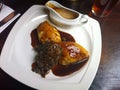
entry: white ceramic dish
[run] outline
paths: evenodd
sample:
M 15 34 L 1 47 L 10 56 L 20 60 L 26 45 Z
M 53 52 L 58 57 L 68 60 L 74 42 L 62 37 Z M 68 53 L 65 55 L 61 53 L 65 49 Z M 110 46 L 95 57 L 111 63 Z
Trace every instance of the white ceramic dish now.
M 11 31 L 6 41 L 1 54 L 0 61 L 0 67 L 8 74 L 17 80 L 31 87 L 42 90 L 87 90 L 90 86 L 94 78 L 98 68 L 101 54 L 101 34 L 99 24 L 97 21 L 87 16 L 85 17 L 88 18 L 88 22 L 86 24 L 82 25 L 78 25 L 70 27 L 62 27 L 56 26 L 58 29 L 71 34 L 72 35 L 73 35 L 77 43 L 78 43 L 85 47 L 89 52 L 90 56 L 89 60 L 85 66 L 76 72 L 70 75 L 63 77 L 59 77 L 55 76 L 50 72 L 47 76 L 46 78 L 41 78 L 41 76 L 31 71 L 31 66 L 35 54 L 31 45 L 31 39 L 30 35 L 31 31 L 37 27 L 40 23 L 46 20 L 48 20 L 51 24 L 55 25 L 53 23 L 49 21 L 48 16 L 47 8 L 44 6 L 38 5 L 34 5 L 20 18 Z
M 49 15 L 52 21 L 59 24 L 68 25 L 73 25 L 85 23 L 87 22 L 87 20 L 84 16 L 84 15 L 72 9 L 65 7 L 59 3 L 55 1 L 50 1 L 46 2 L 45 6 L 49 9 L 50 13 L 49 11 Z M 59 12 L 63 13 L 61 14 L 65 16 L 63 17 L 57 12 Z M 69 19 L 64 17 L 66 17 L 66 16 L 70 18 Z

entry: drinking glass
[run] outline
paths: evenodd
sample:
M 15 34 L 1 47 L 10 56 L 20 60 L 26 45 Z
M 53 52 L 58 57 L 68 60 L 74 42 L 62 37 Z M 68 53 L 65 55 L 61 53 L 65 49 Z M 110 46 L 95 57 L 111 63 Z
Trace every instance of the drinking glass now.
M 100 17 L 104 17 L 108 16 L 114 7 L 119 1 L 120 0 L 93 0 L 92 13 L 96 16 Z

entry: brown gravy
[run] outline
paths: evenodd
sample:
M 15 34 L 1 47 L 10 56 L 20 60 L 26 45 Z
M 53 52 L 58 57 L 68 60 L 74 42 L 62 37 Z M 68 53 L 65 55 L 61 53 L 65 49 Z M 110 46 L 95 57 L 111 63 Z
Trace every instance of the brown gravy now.
M 47 6 L 51 7 L 53 9 L 58 13 L 64 18 L 69 19 L 74 19 L 78 17 L 78 14 L 73 12 L 74 11 L 70 11 L 66 9 L 59 7 L 57 7 L 51 3 L 50 2 Z
M 57 76 L 64 76 L 69 75 L 74 72 L 78 70 L 84 66 L 86 64 L 87 60 L 85 61 L 78 64 L 73 65 L 75 64 L 71 65 L 73 64 L 69 65 L 61 65 L 59 64 L 53 67 L 52 70 L 53 74 Z
M 65 76 L 70 74 L 78 70 L 84 66 L 86 64 L 87 60 L 83 62 L 78 64 L 64 65 L 59 65 L 59 64 L 54 66 L 52 69 L 53 74 L 57 76 Z M 37 29 L 34 29 L 31 33 L 31 44 L 33 48 L 40 43 L 39 42 L 37 35 Z M 59 32 L 61 36 L 63 41 L 70 41 L 75 42 L 75 40 L 70 34 L 63 32 L 59 31 Z
M 33 29 L 35 30 L 32 30 L 31 35 L 31 43 L 32 47 L 34 47 L 39 44 L 39 41 L 37 35 L 37 29 Z M 75 42 L 75 39 L 73 38 L 74 37 L 69 34 L 61 31 L 59 31 L 61 38 L 62 36 L 62 41 L 70 41 Z
M 39 41 L 37 35 L 38 37 L 37 33 L 37 29 L 33 29 L 35 30 L 32 30 L 31 35 L 31 43 L 32 47 L 34 47 L 39 44 Z

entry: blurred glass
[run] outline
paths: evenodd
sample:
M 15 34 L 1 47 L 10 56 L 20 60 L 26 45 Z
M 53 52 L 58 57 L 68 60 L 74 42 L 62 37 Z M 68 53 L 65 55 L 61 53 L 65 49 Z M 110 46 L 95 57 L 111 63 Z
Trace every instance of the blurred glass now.
M 104 17 L 108 16 L 114 7 L 119 1 L 120 0 L 93 0 L 92 13 L 96 16 L 100 17 Z
M 3 6 L 3 2 L 0 0 L 0 12 Z

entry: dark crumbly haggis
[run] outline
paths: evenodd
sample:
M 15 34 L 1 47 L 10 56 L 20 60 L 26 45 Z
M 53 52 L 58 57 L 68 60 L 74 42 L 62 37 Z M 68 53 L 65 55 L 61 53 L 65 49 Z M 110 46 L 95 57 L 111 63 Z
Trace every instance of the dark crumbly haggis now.
M 39 44 L 36 48 L 35 46 L 35 50 L 37 53 L 35 57 L 35 61 L 32 65 L 32 71 L 33 71 L 40 74 L 42 77 L 46 77 L 44 76 L 49 73 L 50 69 L 55 65 L 58 64 L 60 57 L 61 59 L 62 50 L 60 46 L 59 45 L 59 44 L 51 42 L 47 42 L 43 44 Z

